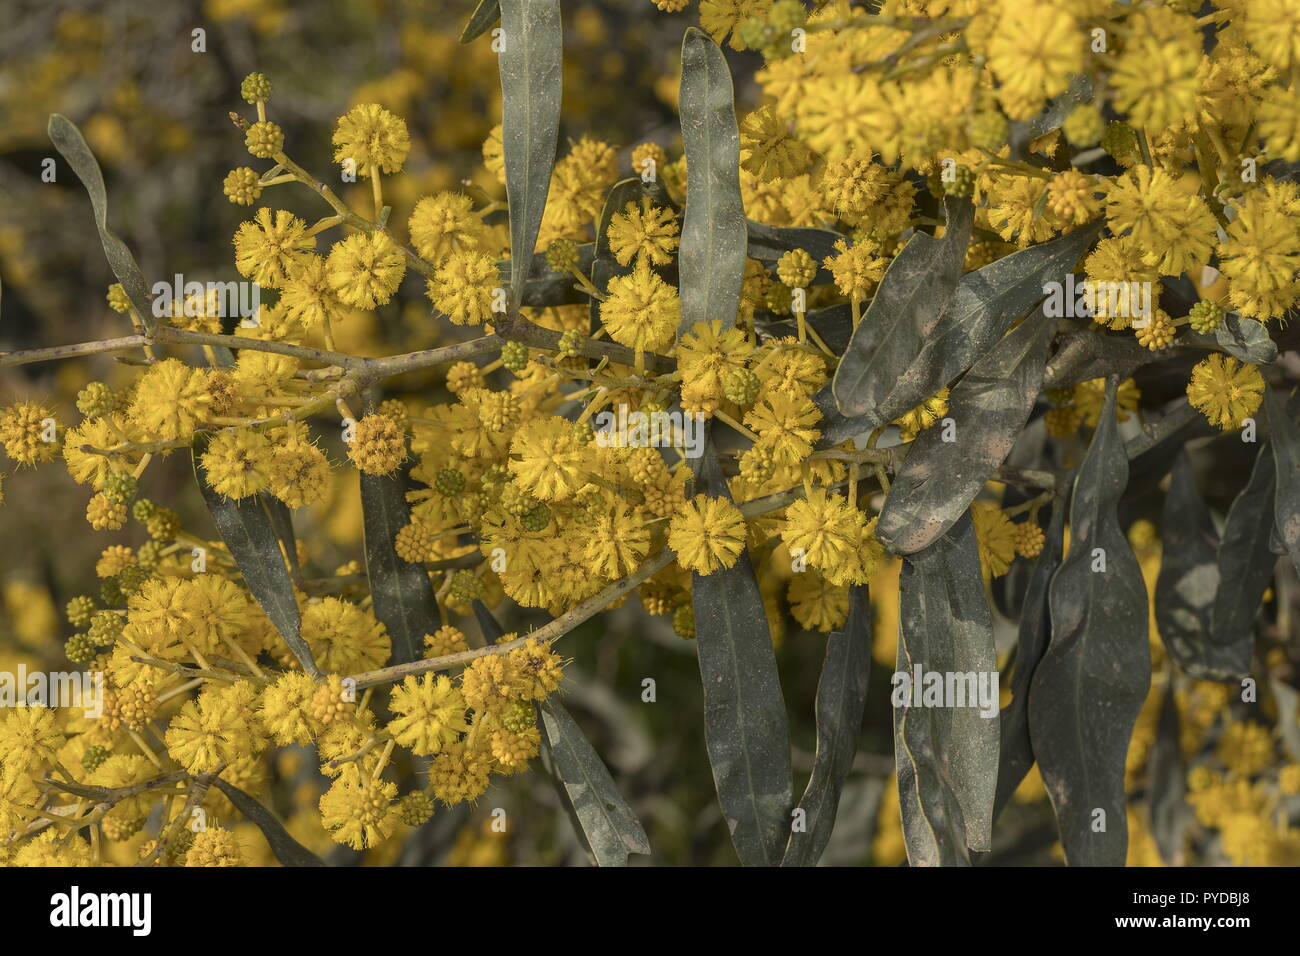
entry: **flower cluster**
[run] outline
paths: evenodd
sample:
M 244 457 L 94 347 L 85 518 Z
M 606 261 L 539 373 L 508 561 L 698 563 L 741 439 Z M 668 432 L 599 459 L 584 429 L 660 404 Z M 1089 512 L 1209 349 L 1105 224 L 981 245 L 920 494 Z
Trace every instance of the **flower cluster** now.
M 136 341 L 129 379 L 85 385 L 72 416 L 31 398 L 0 408 L 0 445 L 20 467 L 61 463 L 90 492 L 85 518 L 94 532 L 143 532 L 143 544 L 108 543 L 97 565 L 98 587 L 68 604 L 67 659 L 107 678 L 104 712 L 94 719 L 36 707 L 0 718 L 0 858 L 17 863 L 87 863 L 87 847 L 52 835 L 87 828 L 153 862 L 233 866 L 244 852 L 225 829 L 185 833 L 183 793 L 225 819 L 234 813 L 212 778 L 256 794 L 285 755 L 312 748 L 328 785 L 300 826 L 358 850 L 385 846 L 396 832 L 485 793 L 491 776 L 520 773 L 544 745 L 537 707 L 560 689 L 564 662 L 550 644 L 562 631 L 635 595 L 645 612 L 694 637 L 693 590 L 702 578 L 753 565 L 774 639 L 796 626 L 825 634 L 845 627 L 853 587 L 887 581 L 898 570 L 875 535 L 882 498 L 907 447 L 948 420 L 949 386 L 853 439 L 836 440 L 826 393 L 842 357 L 826 341 L 859 332 L 898 252 L 917 236 L 943 236 L 945 197 L 970 197 L 975 224 L 966 273 L 1092 223 L 1102 224 L 1078 264 L 1090 284 L 1145 284 L 1152 308 L 1140 315 L 1105 301 L 1071 330 L 1141 354 L 1188 350 L 1186 401 L 1221 431 L 1238 429 L 1260 409 L 1267 383 L 1252 356 L 1218 343 L 1264 339 L 1300 302 L 1300 188 L 1269 165 L 1300 160 L 1300 13 L 1289 0 L 1223 3 L 1200 19 L 1186 3 L 1112 5 L 1091 0 L 888 0 L 878 12 L 838 0 L 808 8 L 794 0 L 701 0 L 698 23 L 719 42 L 761 54 L 758 105 L 739 118 L 739 189 L 747 218 L 784 231 L 785 248 L 748 247 L 735 312 L 683 323 L 683 223 L 694 169 L 662 144 L 571 140 L 554 167 L 537 245 L 545 254 L 516 305 L 503 203 L 475 189 L 430 191 L 398 218 L 386 202 L 413 151 L 406 121 L 379 103 L 358 103 L 337 120 L 330 157 L 361 195 L 342 198 L 289 155 L 269 79 L 254 73 L 243 86 L 257 117 L 237 121 L 253 165 L 232 169 L 220 188 L 233 204 L 250 207 L 301 184 L 330 206 L 316 223 L 269 204 L 250 211 L 231 239 L 232 266 L 268 300 L 236 329 L 207 300 L 174 312 L 173 325 Z M 284 515 L 328 511 L 343 483 L 395 490 L 397 507 L 367 521 L 367 570 L 380 551 L 427 588 L 444 621 L 486 609 L 539 609 L 557 620 L 543 635 L 470 636 L 455 624 L 429 628 L 421 660 L 400 660 L 381 607 L 389 582 L 369 579 L 358 560 L 324 566 Z M 1216 765 L 1196 770 L 1192 802 L 1235 862 L 1274 862 L 1296 851 L 1289 831 L 1258 852 L 1258 819 L 1274 792 L 1296 793 L 1296 773 L 1251 784 L 1276 762 L 1258 727 L 1223 717 Z M 210 541 L 142 492 L 174 452 L 190 450 L 208 505 L 276 529 L 271 561 L 291 582 L 279 604 L 267 597 L 228 533 Z M 1008 472 L 987 483 L 970 510 L 986 585 L 1043 551 L 1039 512 L 1055 496 L 1052 484 Z M 441 322 L 442 347 L 376 358 L 348 348 L 359 317 L 414 302 Z M 1107 379 L 1082 376 L 1043 395 L 1043 430 L 1065 466 L 1078 463 L 1080 430 L 1099 427 Z M 1119 421 L 1142 420 L 1138 383 L 1125 372 L 1116 394 Z M 506 147 L 499 126 L 482 146 L 485 169 L 505 183 Z M 426 389 L 381 401 L 390 381 L 434 369 Z M 112 286 L 108 304 L 146 329 L 124 288 Z M 75 787 L 101 788 L 94 810 Z M 708 431 L 701 450 L 688 439 L 694 425 Z

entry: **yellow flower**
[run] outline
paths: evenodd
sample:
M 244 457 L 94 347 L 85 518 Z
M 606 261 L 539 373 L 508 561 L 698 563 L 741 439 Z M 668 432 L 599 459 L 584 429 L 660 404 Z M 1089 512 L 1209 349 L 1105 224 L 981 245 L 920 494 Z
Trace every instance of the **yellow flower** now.
M 332 247 L 326 263 L 326 272 L 329 286 L 344 304 L 368 310 L 388 302 L 396 291 L 405 272 L 405 258 L 384 232 L 356 233 Z
M 240 867 L 248 865 L 233 832 L 220 827 L 207 827 L 194 836 L 193 841 L 185 855 L 185 867 Z
M 701 494 L 682 505 L 669 521 L 668 545 L 676 554 L 678 563 L 683 569 L 707 576 L 719 568 L 731 568 L 744 547 L 747 532 L 743 515 L 731 502 L 724 498 L 711 498 Z
M 424 756 L 439 753 L 456 740 L 470 727 L 465 719 L 466 704 L 462 695 L 445 675 L 425 675 L 420 677 L 408 676 L 393 690 L 390 707 L 397 716 L 388 725 L 388 729 L 398 743 L 409 748 L 417 755 Z
M 1015 557 L 1017 536 L 1014 524 L 1008 519 L 1002 509 L 989 503 L 975 503 L 970 510 L 977 538 L 981 567 L 985 577 L 999 577 L 1006 573 Z
M 235 428 L 219 430 L 209 443 L 207 450 L 200 458 L 207 483 L 220 494 L 236 500 L 251 496 L 264 489 L 267 483 L 266 470 L 269 466 L 272 452 L 271 442 L 264 433 L 248 428 Z
M 678 290 L 661 279 L 643 260 L 632 274 L 612 278 L 609 283 L 607 299 L 600 304 L 600 317 L 612 340 L 639 351 L 657 351 L 671 343 L 681 318 Z
M 926 429 L 947 414 L 949 391 L 946 387 L 893 422 L 900 430 L 900 440 L 905 442 L 913 440 L 920 431 Z
M 787 596 L 792 614 L 803 628 L 823 632 L 829 632 L 843 627 L 848 613 L 848 587 L 833 585 L 813 570 L 794 575 L 788 587 Z
M 808 147 L 792 134 L 786 121 L 778 116 L 770 103 L 748 114 L 740 125 L 741 167 L 762 180 L 791 179 L 805 170 L 812 161 L 812 154 Z
M 324 453 L 315 445 L 306 440 L 293 439 L 277 447 L 271 456 L 267 471 L 268 490 L 290 508 L 298 508 L 321 502 L 328 494 L 331 475 L 330 465 Z
M 1244 15 L 1244 29 L 1246 37 L 1253 49 L 1272 65 L 1280 70 L 1285 71 L 1300 63 L 1300 6 L 1293 0 L 1250 0 L 1249 4 L 1242 4 L 1241 11 Z
M 524 644 L 509 653 L 509 663 L 523 698 L 539 701 L 544 700 L 559 687 L 562 677 L 563 662 L 559 655 L 551 651 L 549 643 L 536 638 L 528 638 Z
M 333 840 L 359 850 L 371 847 L 388 838 L 396 829 L 399 820 L 396 785 L 361 774 L 342 774 L 321 797 L 319 803 L 322 823 Z
M 327 262 L 322 256 L 308 253 L 299 258 L 296 263 L 290 266 L 288 277 L 282 285 L 279 303 L 287 319 L 305 329 L 312 329 L 340 318 L 343 313 L 343 305 L 330 282 Z M 259 324 L 264 330 L 267 324 L 259 315 Z
M 341 163 L 354 162 L 356 175 L 369 178 L 375 166 L 384 173 L 394 173 L 400 170 L 410 149 L 410 137 L 404 121 L 376 103 L 357 105 L 340 118 L 332 138 L 335 161 Z
M 309 603 L 302 613 L 302 636 L 312 649 L 316 661 L 322 670 L 340 674 L 361 672 L 383 666 L 391 654 L 391 643 L 385 626 L 374 618 L 372 614 L 354 605 L 332 597 L 326 597 L 319 603 Z
M 1220 738 L 1216 752 L 1219 759 L 1232 773 L 1242 777 L 1256 776 L 1273 764 L 1273 744 L 1271 731 L 1261 725 L 1250 721 L 1228 722 Z
M 427 293 L 435 308 L 444 313 L 455 323 L 461 325 L 480 325 L 490 322 L 493 312 L 493 304 L 497 289 L 501 288 L 500 274 L 493 257 L 476 251 L 452 252 L 442 264 L 437 267 L 434 278 L 428 281 Z
M 744 423 L 755 430 L 761 439 L 771 447 L 778 464 L 796 465 L 812 453 L 812 443 L 819 438 L 821 433 L 815 426 L 822 416 L 817 406 L 804 396 L 781 391 L 772 391 L 761 398 L 745 416 Z
M 787 507 L 781 533 L 782 539 L 792 558 L 801 553 L 809 565 L 819 568 L 830 568 L 844 561 L 855 543 L 853 528 L 861 523 L 857 509 L 850 506 L 843 495 L 829 493 L 824 489 L 815 487 L 807 497 L 794 502 Z
M 306 235 L 306 223 L 286 210 L 272 210 L 264 207 L 258 210 L 253 220 L 242 223 L 234 236 L 235 266 L 241 274 L 268 288 L 280 288 L 294 267 L 298 265 L 306 254 L 315 248 L 315 239 Z
M 888 260 L 879 256 L 879 247 L 869 242 L 855 242 L 850 246 L 844 239 L 838 239 L 834 246 L 838 254 L 825 259 L 824 264 L 832 273 L 837 288 L 840 293 L 860 301 L 866 299 L 873 288 L 883 277 L 888 266 Z
M 510 446 L 509 470 L 521 488 L 541 501 L 555 501 L 570 495 L 586 482 L 585 455 L 574 434 L 572 423 L 558 416 L 548 416 L 517 432 Z
M 313 715 L 310 706 L 317 689 L 317 683 L 301 671 L 288 671 L 263 690 L 258 702 L 259 706 L 258 713 L 261 723 L 277 744 L 284 746 L 296 744 L 306 745 L 323 730 L 323 725 Z
M 699 11 L 700 26 L 713 37 L 714 41 L 720 44 L 731 34 L 730 44 L 733 49 L 742 50 L 747 48 L 734 31 L 746 19 L 752 17 L 764 18 L 772 6 L 772 0 L 701 0 Z
M 1112 182 L 1107 194 L 1106 215 L 1110 229 L 1115 235 L 1130 234 L 1146 265 L 1157 266 L 1162 275 L 1176 275 L 1208 263 L 1215 239 L 1217 223 L 1205 203 L 1198 196 L 1183 191 L 1172 177 L 1162 169 L 1141 165 L 1127 175 Z
M 1225 431 L 1240 428 L 1245 420 L 1257 411 L 1262 401 L 1264 386 L 1262 375 L 1256 366 L 1238 362 L 1234 357 L 1213 353 L 1193 367 L 1187 389 L 1188 401 L 1203 413 L 1209 422 Z
M 474 212 L 471 197 L 459 193 L 442 192 L 420 198 L 411 214 L 408 224 L 412 243 L 420 255 L 436 265 L 453 253 L 478 249 L 484 237 L 483 220 Z
M 177 359 L 167 359 L 150 367 L 138 380 L 134 399 L 127 412 L 133 422 L 152 438 L 164 440 L 189 439 L 205 416 L 211 403 L 211 396 L 208 389 L 207 372 L 189 367 Z
M 627 266 L 635 259 L 637 263 L 647 262 L 655 266 L 668 265 L 679 244 L 677 222 L 671 210 L 653 205 L 649 197 L 642 197 L 640 206 L 630 201 L 624 210 L 611 218 L 607 232 L 610 248 L 619 264 Z
M 29 465 L 51 461 L 58 453 L 57 429 L 52 414 L 45 406 L 32 402 L 19 402 L 0 411 L 0 441 L 9 457 L 20 464 Z
M 800 107 L 799 130 L 807 144 L 832 162 L 842 160 L 854 153 L 879 153 L 885 162 L 892 163 L 899 157 L 900 110 L 907 97 L 892 83 L 881 83 L 866 73 L 825 76 L 810 86 Z
M 393 419 L 381 414 L 370 414 L 355 423 L 353 437 L 348 446 L 348 456 L 361 472 L 373 475 L 383 475 L 394 471 L 407 457 L 405 429 Z
M 1003 89 L 1012 95 L 1037 100 L 1053 97 L 1065 91 L 1074 75 L 1082 71 L 1088 37 L 1063 5 L 1040 0 L 1020 0 L 1014 3 L 1002 5 L 1002 13 L 992 34 L 988 47 L 988 66 Z
M 1117 108 L 1127 114 L 1131 124 L 1152 134 L 1190 119 L 1197 110 L 1197 72 L 1201 62 L 1201 39 L 1192 17 L 1175 11 L 1166 6 L 1138 10 L 1125 23 L 1133 32 L 1115 61 L 1109 79 L 1114 89 L 1114 101 Z
M 1283 316 L 1287 310 L 1300 302 L 1300 184 L 1282 181 L 1270 181 L 1247 193 L 1227 229 L 1227 241 L 1219 245 L 1220 269 L 1229 280 L 1229 301 L 1242 315 L 1263 321 Z

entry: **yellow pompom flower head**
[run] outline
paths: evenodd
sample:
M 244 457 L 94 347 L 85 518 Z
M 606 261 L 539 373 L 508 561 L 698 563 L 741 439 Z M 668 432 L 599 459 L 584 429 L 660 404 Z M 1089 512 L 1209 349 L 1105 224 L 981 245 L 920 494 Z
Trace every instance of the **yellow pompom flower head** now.
M 1210 423 L 1225 431 L 1240 428 L 1246 419 L 1254 414 L 1261 405 L 1265 384 L 1257 366 L 1242 363 L 1230 356 L 1213 353 L 1195 366 L 1187 388 L 1188 401 L 1202 412 Z
M 369 103 L 356 106 L 340 118 L 332 138 L 335 162 L 352 165 L 357 175 L 369 178 L 375 170 L 385 173 L 394 173 L 400 171 L 410 149 L 410 137 L 404 121 L 377 104 Z

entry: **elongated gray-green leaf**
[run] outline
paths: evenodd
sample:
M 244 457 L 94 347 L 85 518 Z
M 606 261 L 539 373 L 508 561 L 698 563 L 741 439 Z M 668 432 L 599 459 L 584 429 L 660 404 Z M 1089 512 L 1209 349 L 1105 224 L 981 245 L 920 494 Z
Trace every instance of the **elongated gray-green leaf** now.
M 746 253 L 747 231 L 739 184 L 739 140 L 730 70 L 717 44 L 699 29 L 689 28 L 684 36 L 679 100 L 683 142 L 688 168 L 688 191 L 679 252 L 681 313 L 680 335 L 698 322 L 720 320 L 725 328 L 735 326 Z
M 1186 802 L 1186 770 L 1183 758 L 1178 708 L 1175 693 L 1175 684 L 1171 681 L 1163 696 L 1150 763 L 1149 807 L 1152 835 L 1162 858 L 1168 866 L 1183 865 L 1183 843 L 1189 808 Z
M 913 866 L 964 865 L 969 862 L 968 850 L 990 850 L 999 745 L 999 702 L 992 616 L 985 599 L 974 526 L 966 516 L 929 547 L 905 559 L 900 581 L 900 632 L 893 694 L 895 755 L 904 835 L 909 861 Z
M 503 101 L 503 146 L 510 224 L 512 261 L 531 264 L 548 192 L 557 149 L 562 83 L 562 32 L 559 0 L 499 0 L 504 46 L 498 57 Z M 511 272 L 510 297 L 513 307 L 520 303 L 529 270 L 520 267 Z
M 1101 229 L 1101 223 L 1095 223 L 1053 240 L 1015 253 L 961 277 L 956 292 L 925 338 L 923 347 L 884 395 L 860 415 L 841 413 L 839 388 L 834 381 L 813 397 L 825 415 L 819 447 L 827 447 L 893 421 L 951 383 L 1000 341 L 1013 324 L 1045 297 L 1045 284 L 1061 281 Z M 882 326 L 871 332 L 864 317 L 854 335 L 884 335 Z
M 259 495 L 236 500 L 227 498 L 210 486 L 200 460 L 208 444 L 207 435 L 200 434 L 195 437 L 191 450 L 194 472 L 202 494 L 219 532 L 250 591 L 306 672 L 313 677 L 320 675 L 311 650 L 301 635 L 301 619 L 291 581 L 271 519 Z
M 1055 812 L 1067 865 L 1124 865 L 1127 850 L 1127 826 L 1124 781 L 1126 756 L 1133 727 L 1149 688 L 1151 672 L 1147 595 L 1140 567 L 1120 525 L 1117 509 L 1127 482 L 1128 462 L 1117 432 L 1114 412 L 1118 378 L 1111 378 L 1098 425 L 1075 480 L 1070 507 L 1071 539 L 1068 554 L 1052 579 L 1048 594 L 1053 636 L 1032 679 L 1029 701 L 1029 720 L 1032 748 Z
M 996 346 L 1009 329 L 1045 295 L 1045 283 L 1061 281 L 1101 229 L 1100 222 L 1082 228 L 1044 244 L 1025 249 L 964 276 L 948 307 L 926 340 L 921 353 L 873 416 L 883 424 L 909 411 L 971 367 L 978 358 Z
M 875 531 L 878 539 L 896 553 L 909 554 L 928 546 L 958 520 L 1011 451 L 1032 410 L 1039 391 L 1048 345 L 1055 330 L 1054 322 L 1039 312 L 1029 317 L 977 362 L 950 392 L 948 412 L 943 422 L 919 433 L 888 494 Z
M 921 353 L 922 347 L 957 290 L 975 212 L 969 198 L 945 197 L 946 225 L 943 237 L 938 239 L 917 231 L 891 263 L 865 314 L 861 318 L 832 382 L 833 395 L 842 414 L 853 417 L 867 415 L 887 398 L 900 378 Z
M 717 569 L 708 575 L 692 574 L 692 597 L 703 695 L 705 740 L 721 810 L 742 865 L 779 865 L 791 829 L 792 777 L 788 721 L 763 601 L 748 553 L 744 549 L 730 569 Z M 697 464 L 696 491 L 715 497 L 730 497 L 710 437 Z
M 501 15 L 498 0 L 480 0 L 463 30 L 458 42 L 465 44 L 469 43 L 486 32 L 499 20 Z
M 1277 562 L 1277 556 L 1269 547 L 1274 528 L 1276 477 L 1272 442 L 1265 442 L 1261 446 L 1246 486 L 1233 502 L 1226 517 L 1218 552 L 1219 579 L 1227 583 L 1216 593 L 1211 618 L 1211 645 L 1229 649 L 1237 670 L 1243 671 L 1249 668 L 1254 646 L 1254 621 Z
M 146 280 L 128 247 L 109 227 L 107 221 L 107 196 L 102 172 L 98 163 L 77 126 L 61 114 L 51 114 L 48 124 L 48 134 L 57 149 L 81 181 L 89 196 L 101 242 L 110 267 L 122 287 L 148 333 L 152 334 L 158 327 L 150 304 Z
M 277 860 L 285 867 L 322 867 L 328 865 L 291 836 L 277 818 L 258 801 L 244 791 L 217 777 L 213 783 L 231 802 L 240 813 L 261 830 Z
M 626 866 L 628 853 L 650 854 L 651 849 L 644 829 L 614 782 L 606 767 L 566 710 L 553 698 L 539 705 L 546 744 L 549 748 L 556 773 L 563 786 L 588 846 L 599 866 Z
M 1001 714 L 1000 752 L 995 810 L 995 820 L 1033 766 L 1034 756 L 1029 727 L 1028 704 L 1032 678 L 1048 646 L 1051 630 L 1051 621 L 1048 598 L 1050 581 L 1060 564 L 1064 553 L 1063 532 L 1069 499 L 1064 497 L 1053 500 L 1051 517 L 1042 552 L 1037 559 L 1027 587 L 1018 629 L 1018 639 L 1012 683 L 1012 698 Z
M 1287 549 L 1294 566 L 1300 573 L 1300 427 L 1293 416 L 1291 407 L 1283 397 L 1272 389 L 1266 389 L 1264 403 L 1270 429 L 1276 474 L 1275 507 L 1275 522 L 1277 530 Z
M 428 574 L 423 566 L 406 562 L 395 551 L 396 534 L 409 522 L 409 511 L 405 497 L 407 467 L 388 475 L 360 474 L 367 573 L 376 617 L 385 625 L 392 643 L 390 664 L 411 662 L 423 656 L 423 637 L 441 627 L 441 617 Z
M 852 766 L 860 735 L 871 662 L 870 602 L 866 585 L 854 585 L 849 588 L 849 611 L 843 630 L 832 633 L 828 639 L 816 695 L 817 741 L 812 774 L 798 807 L 804 814 L 792 826 L 792 832 L 782 862 L 782 866 L 811 866 L 817 863 L 831 838 L 842 788 Z
M 1157 580 L 1155 605 L 1157 629 L 1167 650 L 1181 668 L 1201 680 L 1232 681 L 1246 675 L 1250 665 L 1252 642 L 1235 639 L 1224 645 L 1216 644 L 1211 615 L 1222 583 L 1218 561 L 1219 539 L 1209 510 L 1197 489 L 1189 459 L 1184 452 L 1175 464 L 1165 501 L 1161 525 L 1162 557 Z

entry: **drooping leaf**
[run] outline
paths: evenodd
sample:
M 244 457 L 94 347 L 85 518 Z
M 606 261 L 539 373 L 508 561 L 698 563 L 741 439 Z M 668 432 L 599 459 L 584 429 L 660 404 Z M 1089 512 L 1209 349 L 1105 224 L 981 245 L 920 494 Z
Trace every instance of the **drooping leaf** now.
M 48 134 L 57 149 L 81 181 L 89 196 L 101 242 L 110 268 L 122 287 L 148 333 L 153 334 L 158 324 L 150 305 L 147 283 L 140 268 L 126 244 L 109 227 L 107 221 L 107 196 L 102 172 L 98 163 L 77 126 L 61 114 L 51 114 L 48 125 Z
M 692 597 L 703 694 L 705 740 L 722 813 L 742 865 L 779 865 L 790 830 L 792 779 L 788 721 L 763 601 L 748 553 L 742 550 L 734 566 L 705 575 L 692 574 Z M 729 497 L 711 437 L 706 439 L 703 456 L 696 460 L 696 491 L 714 497 Z
M 921 350 L 882 400 L 859 416 L 844 413 L 836 406 L 840 396 L 834 381 L 813 397 L 824 416 L 819 447 L 825 447 L 868 432 L 901 416 L 953 381 L 1000 341 L 1013 324 L 1045 297 L 1044 283 L 1060 280 L 1096 236 L 1102 223 L 1094 223 L 1051 241 L 1015 253 L 961 277 L 958 287 L 938 321 L 933 323 Z M 862 335 L 867 322 L 865 316 L 854 335 Z
M 201 433 L 196 435 L 191 449 L 194 475 L 221 537 L 239 569 L 249 590 L 308 675 L 315 677 L 320 675 L 311 650 L 301 635 L 301 619 L 292 584 L 272 521 L 260 495 L 236 500 L 230 499 L 213 489 L 207 480 L 200 459 L 208 444 L 208 435 Z
M 1034 755 L 1029 726 L 1028 703 L 1033 675 L 1049 643 L 1051 628 L 1049 589 L 1051 579 L 1060 565 L 1064 551 L 1063 533 L 1069 500 L 1063 497 L 1054 500 L 1043 549 L 1036 561 L 1028 584 L 1019 625 L 1012 685 L 1012 699 L 1001 713 L 1000 754 L 994 816 L 998 816 L 1033 766 Z
M 990 850 L 999 745 L 999 721 L 992 614 L 985 600 L 974 525 L 965 517 L 927 548 L 906 558 L 900 578 L 900 630 L 893 700 L 895 754 L 904 836 L 909 861 L 913 866 L 968 865 L 968 850 Z M 942 688 L 951 688 L 956 695 L 936 706 L 924 696 L 929 684 L 926 674 L 939 676 Z
M 600 866 L 626 866 L 628 853 L 650 854 L 651 850 L 647 836 L 641 824 L 615 784 L 606 767 L 566 710 L 553 698 L 538 705 L 546 745 L 549 750 L 555 772 L 563 786 L 585 841 Z
M 852 766 L 860 735 L 871 662 L 870 603 L 866 584 L 849 587 L 849 611 L 843 630 L 832 633 L 828 639 L 817 690 L 817 745 L 811 777 L 799 805 L 804 817 L 801 829 L 793 830 L 782 860 L 782 866 L 811 866 L 817 863 L 831 838 L 843 785 Z
M 926 340 L 957 290 L 975 212 L 969 199 L 945 197 L 946 224 L 943 238 L 937 238 L 917 231 L 890 264 L 837 369 L 831 386 L 840 413 L 852 417 L 867 415 L 888 397 L 895 385 L 920 354 Z
M 1261 446 L 1246 486 L 1233 502 L 1227 514 L 1218 551 L 1219 580 L 1227 583 L 1216 594 L 1211 617 L 1211 645 L 1228 649 L 1232 662 L 1243 662 L 1248 670 L 1254 646 L 1254 621 L 1277 563 L 1277 556 L 1270 547 L 1270 539 L 1274 532 L 1276 475 L 1272 442 L 1263 442 Z
M 882 424 L 906 413 L 970 368 L 984 353 L 995 347 L 1014 323 L 1028 313 L 1044 296 L 1044 282 L 1057 281 L 1069 271 L 1100 230 L 1101 223 L 1083 227 L 1047 243 L 1025 249 L 963 276 L 955 295 L 925 343 L 921 353 L 889 395 L 888 400 L 873 413 Z
M 326 863 L 291 836 L 277 818 L 258 801 L 244 791 L 218 777 L 212 782 L 231 802 L 240 813 L 261 830 L 277 860 L 285 867 L 324 867 Z
M 480 0 L 463 30 L 459 39 L 460 43 L 465 44 L 469 43 L 483 34 L 495 25 L 500 18 L 500 10 L 498 0 Z
M 1048 345 L 1055 330 L 1054 323 L 1039 312 L 1028 318 L 978 361 L 951 391 L 945 422 L 920 431 L 888 494 L 877 525 L 876 538 L 896 553 L 909 554 L 927 547 L 958 520 L 1011 451 L 1032 410 L 1038 394 Z M 951 418 L 956 434 L 950 434 L 945 424 Z
M 1182 669 L 1200 680 L 1230 681 L 1245 675 L 1249 669 L 1252 643 L 1235 640 L 1225 645 L 1215 644 L 1212 616 L 1221 583 L 1218 560 L 1219 542 L 1212 517 L 1197 488 L 1189 459 L 1184 452 L 1175 465 L 1165 501 L 1161 525 L 1162 557 L 1156 585 L 1156 623 L 1166 649 Z
M 512 260 L 531 263 L 544 210 L 557 148 L 561 97 L 562 32 L 559 0 L 499 0 L 504 44 L 499 59 L 502 99 L 504 161 L 510 223 Z M 527 272 L 521 269 L 511 273 L 510 296 L 513 306 L 521 303 Z
M 441 625 L 441 617 L 428 574 L 422 565 L 409 563 L 399 556 L 395 549 L 396 534 L 411 520 L 405 494 L 410 467 L 410 462 L 390 475 L 372 475 L 362 472 L 360 478 L 367 572 L 376 617 L 385 625 L 392 644 L 390 664 L 404 663 L 422 658 L 424 649 L 423 636 L 435 632 Z
M 1283 397 L 1272 389 L 1266 389 L 1264 403 L 1271 434 L 1270 444 L 1273 450 L 1276 474 L 1275 507 L 1275 523 L 1277 531 L 1286 547 L 1295 568 L 1300 572 L 1300 430 L 1293 413 L 1294 402 L 1289 404 Z
M 1118 435 L 1114 412 L 1118 380 L 1112 377 L 1093 439 L 1076 475 L 1070 506 L 1071 540 L 1067 556 L 1051 580 L 1048 597 L 1052 631 L 1048 648 L 1033 676 L 1029 699 L 1029 720 L 1032 748 L 1054 808 L 1067 865 L 1123 865 L 1128 851 L 1124 779 L 1126 756 L 1133 727 L 1149 688 L 1151 672 L 1147 595 L 1140 567 L 1119 523 L 1117 509 L 1127 481 L 1128 461 Z
M 747 256 L 772 265 L 785 253 L 797 249 L 805 250 L 818 265 L 818 273 L 812 284 L 830 281 L 830 274 L 823 264 L 826 258 L 836 255 L 835 241 L 847 238 L 831 230 L 806 227 L 777 227 L 746 220 L 748 240 Z
M 1152 835 L 1162 858 L 1167 865 L 1182 865 L 1184 833 L 1188 817 L 1188 806 L 1186 802 L 1186 771 L 1182 749 L 1178 709 L 1173 682 L 1170 683 L 1163 696 L 1150 762 L 1149 805 Z
M 679 252 L 681 320 L 679 335 L 701 321 L 721 320 L 724 328 L 735 325 L 746 254 L 747 232 L 739 185 L 739 140 L 730 70 L 718 45 L 698 28 L 688 28 L 683 39 L 679 103 L 685 156 L 691 170 Z

